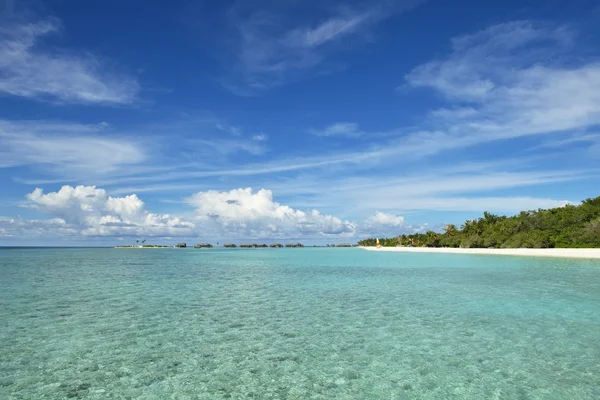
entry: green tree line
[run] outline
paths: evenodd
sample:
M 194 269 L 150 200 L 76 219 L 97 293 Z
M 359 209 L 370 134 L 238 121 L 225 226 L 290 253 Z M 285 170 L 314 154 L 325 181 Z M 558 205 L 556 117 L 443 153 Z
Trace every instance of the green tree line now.
M 404 234 L 396 237 L 380 239 L 381 246 L 394 247 L 400 245 L 422 247 L 503 248 L 571 248 L 600 247 L 600 196 L 592 199 L 586 199 L 578 206 L 570 205 L 546 210 L 540 209 L 536 211 L 524 211 L 512 217 L 495 215 L 486 211 L 481 218 L 466 221 L 460 228 L 452 224 L 446 226 L 443 233 L 428 231 L 424 233 Z M 371 238 L 357 242 L 362 246 L 375 246 L 377 239 Z

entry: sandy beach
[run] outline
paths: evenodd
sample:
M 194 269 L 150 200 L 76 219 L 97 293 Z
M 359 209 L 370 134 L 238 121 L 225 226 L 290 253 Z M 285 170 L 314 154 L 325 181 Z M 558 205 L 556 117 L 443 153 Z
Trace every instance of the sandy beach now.
M 463 248 L 438 248 L 416 247 L 383 247 L 379 248 L 373 247 L 361 247 L 362 249 L 370 251 L 396 252 L 413 253 L 441 253 L 464 254 L 489 255 L 529 256 L 544 257 L 582 258 L 591 259 L 600 259 L 600 248 L 570 249 L 565 248 L 535 249 L 522 248 L 516 249 L 489 249 L 475 248 L 471 249 Z

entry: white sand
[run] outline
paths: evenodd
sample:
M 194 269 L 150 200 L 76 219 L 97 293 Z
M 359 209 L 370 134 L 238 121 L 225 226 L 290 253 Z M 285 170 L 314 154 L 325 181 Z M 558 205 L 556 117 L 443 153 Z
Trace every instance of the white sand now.
M 494 255 L 528 256 L 549 257 L 581 258 L 596 259 L 600 259 L 600 248 L 572 249 L 559 248 L 549 249 L 527 249 L 523 248 L 513 249 L 484 249 L 478 248 L 474 249 L 460 248 L 438 248 L 416 247 L 382 247 L 378 249 L 375 247 L 360 247 L 363 249 L 371 251 L 396 252 L 415 253 L 442 253 L 465 254 Z

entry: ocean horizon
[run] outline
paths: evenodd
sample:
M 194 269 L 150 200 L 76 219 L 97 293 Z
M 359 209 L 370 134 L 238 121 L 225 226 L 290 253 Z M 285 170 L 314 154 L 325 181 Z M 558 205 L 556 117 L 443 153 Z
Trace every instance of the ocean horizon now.
M 371 252 L 355 248 L 239 249 L 125 251 L 111 248 L 20 248 L 0 252 L 0 398 L 13 399 L 115 398 L 246 399 L 600 399 L 600 347 L 597 340 L 600 327 L 600 260 Z

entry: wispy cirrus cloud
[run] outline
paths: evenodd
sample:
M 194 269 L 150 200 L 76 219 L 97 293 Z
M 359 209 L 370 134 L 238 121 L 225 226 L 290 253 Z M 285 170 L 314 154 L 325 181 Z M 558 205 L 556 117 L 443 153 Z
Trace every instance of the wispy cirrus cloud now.
M 236 22 L 239 32 L 239 51 L 237 55 L 237 64 L 233 78 L 226 81 L 225 87 L 240 95 L 257 95 L 264 91 L 298 78 L 299 75 L 312 70 L 317 70 L 325 64 L 329 54 L 345 39 L 358 35 L 385 18 L 413 7 L 421 1 L 417 0 L 405 0 L 403 1 L 384 1 L 352 6 L 332 6 L 327 17 L 302 23 L 296 22 L 296 26 L 292 27 L 285 23 L 286 18 L 279 14 L 261 9 L 237 17 Z M 309 2 L 306 7 L 312 7 Z
M 283 83 L 291 73 L 315 67 L 322 62 L 323 57 L 317 49 L 325 44 L 356 32 L 367 20 L 368 13 L 334 17 L 313 28 L 296 29 L 278 34 L 272 31 L 280 29 L 276 25 L 276 17 L 258 13 L 254 15 L 240 26 L 241 46 L 239 60 L 244 80 L 250 90 L 265 89 Z
M 362 151 L 331 152 L 327 156 L 319 155 L 270 161 L 255 168 L 249 164 L 240 169 L 227 169 L 222 172 L 226 175 L 247 175 L 329 168 L 336 165 L 363 170 L 392 161 L 399 166 L 419 159 L 463 151 L 468 148 L 489 145 L 494 142 L 511 139 L 515 140 L 544 135 L 554 141 L 561 139 L 560 135 L 570 135 L 573 130 L 585 130 L 600 124 L 600 65 L 592 58 L 570 58 L 568 54 L 576 53 L 576 32 L 565 27 L 527 21 L 516 21 L 492 26 L 479 32 L 454 38 L 449 55 L 431 61 L 416 67 L 406 75 L 404 88 L 427 88 L 442 96 L 447 103 L 445 107 L 432 110 L 415 129 L 398 129 Z M 322 129 L 314 129 L 310 132 L 322 136 L 356 136 L 364 133 L 355 123 L 336 123 Z M 204 174 L 196 171 L 197 176 Z
M 0 168 L 31 165 L 53 170 L 59 174 L 72 177 L 104 174 L 117 171 L 123 166 L 140 164 L 146 160 L 147 155 L 138 142 L 109 135 L 105 124 L 91 125 L 45 121 L 10 121 L 0 120 Z
M 234 136 L 242 136 L 243 132 L 241 128 L 233 126 L 228 125 L 223 123 L 218 123 L 214 126 L 219 130 L 225 132 Z
M 585 130 L 598 123 L 600 115 L 598 68 L 592 59 L 567 60 L 547 55 L 560 55 L 574 45 L 573 33 L 564 28 L 525 22 L 514 22 L 491 27 L 480 32 L 455 39 L 448 55 L 419 66 L 406 76 L 406 84 L 414 88 L 428 88 L 449 104 L 427 113 L 418 129 L 399 129 L 397 134 L 381 138 L 368 147 L 309 152 L 300 153 L 294 148 L 287 148 L 260 163 L 238 155 L 266 155 L 265 144 L 248 138 L 200 139 L 197 149 L 210 156 L 211 165 L 180 166 L 172 171 L 122 177 L 117 186 L 114 179 L 97 182 L 115 190 L 166 191 L 169 187 L 189 191 L 190 179 L 204 186 L 207 179 L 218 177 L 241 186 L 268 187 L 280 194 L 278 183 L 285 180 L 297 184 L 294 177 L 303 176 L 303 184 L 292 188 L 308 204 L 340 205 L 364 214 L 371 211 L 394 212 L 398 210 L 441 209 L 507 211 L 564 204 L 565 200 L 514 195 L 505 197 L 490 192 L 563 182 L 574 182 L 596 172 L 589 166 L 563 171 L 548 170 L 548 165 L 527 166 L 524 170 L 504 166 L 493 170 L 447 173 L 451 167 L 461 166 L 453 156 L 461 155 L 477 161 L 478 149 L 467 154 L 463 151 L 470 147 L 487 150 L 497 142 L 508 139 L 519 140 L 537 135 L 559 140 L 575 137 L 573 131 L 580 131 L 584 145 L 592 144 L 593 134 L 585 134 Z M 337 123 L 323 129 L 329 135 L 353 134 L 364 131 L 351 123 Z M 483 152 L 482 158 L 490 154 L 514 162 L 519 156 Z M 469 76 L 479 83 L 475 88 L 465 87 Z M 315 182 L 314 189 L 298 190 L 307 182 Z M 368 182 L 360 182 L 349 177 L 368 176 Z M 196 150 L 185 142 L 182 146 L 187 150 Z M 218 154 L 224 162 L 215 163 Z M 471 196 L 476 200 L 463 201 Z
M 340 136 L 351 137 L 355 137 L 362 136 L 364 133 L 359 130 L 358 124 L 354 123 L 346 123 L 336 123 L 328 126 L 322 129 L 312 129 L 308 131 L 314 135 L 326 137 Z
M 518 21 L 493 26 L 471 35 L 467 35 L 452 39 L 452 53 L 447 57 L 420 65 L 406 75 L 406 84 L 414 88 L 428 88 L 443 96 L 449 102 L 449 106 L 431 112 L 429 123 L 432 129 L 430 134 L 440 146 L 463 147 L 497 140 L 518 138 L 535 135 L 565 133 L 594 126 L 600 123 L 600 63 L 592 59 L 575 59 L 567 56 L 576 44 L 574 32 L 564 27 L 526 21 Z
M 216 124 L 216 128 L 221 131 L 225 132 L 235 137 L 239 137 L 243 136 L 243 129 L 239 127 L 229 125 L 221 123 Z M 251 139 L 258 142 L 265 141 L 269 138 L 265 133 L 260 133 L 258 134 L 251 135 Z
M 259 141 L 247 139 L 197 139 L 190 142 L 196 147 L 191 149 L 200 153 L 208 153 L 215 155 L 216 154 L 226 156 L 234 155 L 240 153 L 246 153 L 257 156 L 265 154 L 269 149 L 264 144 Z
M 589 178 L 593 173 L 583 173 L 579 171 L 543 171 L 509 172 L 489 171 L 451 172 L 452 166 L 447 166 L 448 172 L 441 170 L 437 173 L 416 174 L 399 178 L 386 177 L 352 178 L 335 182 L 328 181 L 314 182 L 312 186 L 301 188 L 298 192 L 308 196 L 307 207 L 312 204 L 333 205 L 344 203 L 347 210 L 363 215 L 375 209 L 385 212 L 404 213 L 410 211 L 462 211 L 479 212 L 488 211 L 509 213 L 532 209 L 558 207 L 580 199 L 563 199 L 539 198 L 524 196 L 490 195 L 504 190 L 539 187 L 564 182 L 572 182 Z M 282 188 L 274 185 L 273 189 L 283 193 Z
M 130 104 L 136 101 L 140 88 L 136 79 L 130 75 L 111 70 L 100 58 L 87 53 L 81 54 L 45 48 L 42 43 L 43 39 L 60 31 L 60 22 L 54 18 L 26 23 L 7 22 L 0 22 L 0 93 L 29 98 L 67 103 L 108 104 Z

